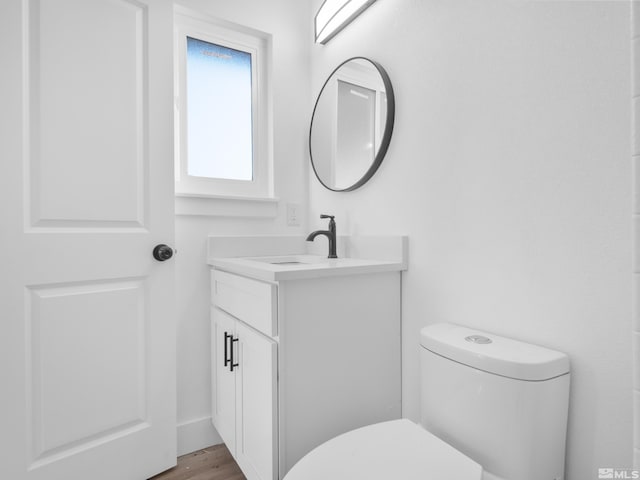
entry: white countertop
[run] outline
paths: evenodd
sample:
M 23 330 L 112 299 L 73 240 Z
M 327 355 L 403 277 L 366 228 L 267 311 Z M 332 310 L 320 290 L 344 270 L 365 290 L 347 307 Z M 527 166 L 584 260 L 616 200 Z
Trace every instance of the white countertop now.
M 329 259 L 325 257 L 316 255 L 302 255 L 271 256 L 255 257 L 215 257 L 209 259 L 208 264 L 218 269 L 266 281 L 276 281 L 348 275 L 353 275 L 406 270 L 406 264 L 401 261 L 371 260 L 367 259 L 345 258 Z

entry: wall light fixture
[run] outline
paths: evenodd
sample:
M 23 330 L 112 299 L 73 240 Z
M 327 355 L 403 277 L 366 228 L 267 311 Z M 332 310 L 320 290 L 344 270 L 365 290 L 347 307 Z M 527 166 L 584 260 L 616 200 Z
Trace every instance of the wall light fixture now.
M 325 0 L 322 4 L 315 17 L 315 42 L 325 44 L 338 33 L 376 0 Z

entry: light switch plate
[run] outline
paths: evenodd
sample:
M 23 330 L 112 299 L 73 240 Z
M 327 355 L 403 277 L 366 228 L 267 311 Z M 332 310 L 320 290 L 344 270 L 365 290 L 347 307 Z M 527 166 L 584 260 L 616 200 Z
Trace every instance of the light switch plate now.
M 300 226 L 300 219 L 299 215 L 300 205 L 296 203 L 286 203 L 286 220 L 288 226 Z

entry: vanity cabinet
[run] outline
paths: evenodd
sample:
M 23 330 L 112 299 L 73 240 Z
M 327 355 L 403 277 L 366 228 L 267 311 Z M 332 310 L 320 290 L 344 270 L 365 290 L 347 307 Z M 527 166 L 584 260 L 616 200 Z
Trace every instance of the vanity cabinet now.
M 221 437 L 245 474 L 248 478 L 264 480 L 277 478 L 277 412 L 276 408 L 277 350 L 276 341 L 255 329 L 256 325 L 268 329 L 263 320 L 271 321 L 269 308 L 270 300 L 275 300 L 271 285 L 220 272 L 212 278 L 213 304 L 211 308 L 213 354 L 212 359 L 213 386 L 212 393 L 213 403 L 212 420 Z
M 217 268 L 211 268 L 212 368 L 212 422 L 248 480 L 279 480 L 303 456 L 321 443 L 349 430 L 373 423 L 401 418 L 400 325 L 400 271 L 392 271 L 268 281 L 254 278 Z

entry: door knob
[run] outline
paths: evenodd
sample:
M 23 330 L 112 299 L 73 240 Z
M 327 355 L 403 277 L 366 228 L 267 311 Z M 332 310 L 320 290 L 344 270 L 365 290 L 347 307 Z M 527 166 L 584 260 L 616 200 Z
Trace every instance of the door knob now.
M 172 258 L 174 252 L 173 249 L 165 244 L 158 244 L 153 250 L 153 257 L 158 261 L 162 262 Z

